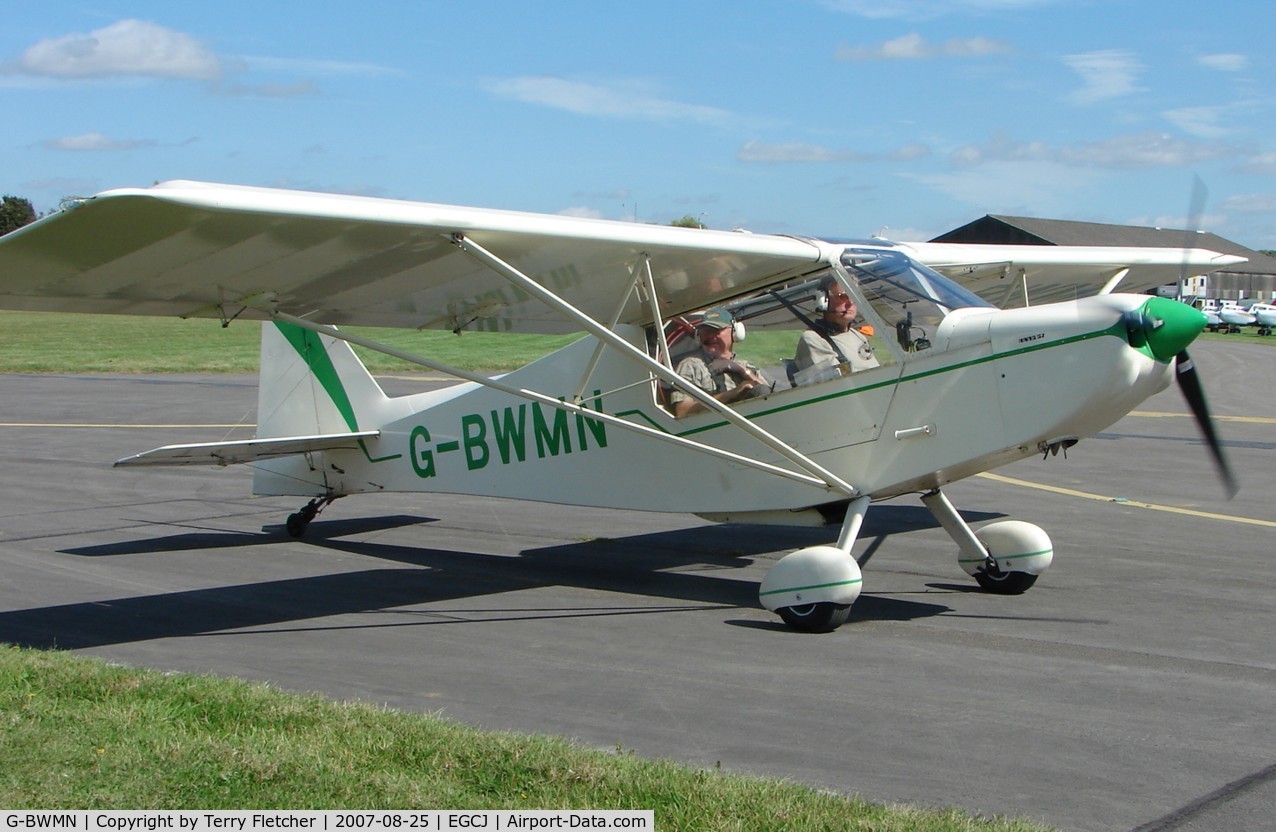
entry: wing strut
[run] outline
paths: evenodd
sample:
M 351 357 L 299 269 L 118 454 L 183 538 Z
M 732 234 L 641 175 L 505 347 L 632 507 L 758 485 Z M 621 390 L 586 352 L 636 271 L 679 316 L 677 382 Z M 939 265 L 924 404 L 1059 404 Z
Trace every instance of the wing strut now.
M 708 408 L 722 415 L 726 420 L 816 478 L 829 489 L 854 497 L 860 494 L 857 489 L 816 462 L 684 379 L 671 369 L 633 346 L 615 333 L 461 233 L 455 233 L 449 237 L 460 249 L 542 302 L 575 320 L 588 332 L 644 367 L 661 379 L 669 382 Z
M 581 379 L 580 383 L 573 399 L 577 404 L 584 400 L 586 388 L 607 346 L 605 342 L 600 341 L 594 351 Z M 639 284 L 640 275 L 636 270 L 628 288 L 622 295 L 608 326 L 609 330 L 614 328 L 629 301 L 630 296 L 635 292 Z M 646 260 L 647 254 L 642 256 Z
M 787 469 L 668 433 L 534 391 L 511 386 L 494 379 L 427 359 L 354 334 L 275 310 L 269 313 L 274 319 L 293 324 L 302 328 L 375 351 L 511 395 L 523 398 L 650 437 L 798 482 L 827 490 L 838 490 L 855 497 L 856 492 L 849 487 L 818 477 Z
M 1120 283 L 1129 273 L 1130 269 L 1127 267 L 1119 270 L 1105 283 L 1098 293 L 1100 295 L 1112 293 Z
M 672 364 L 665 333 L 665 322 L 659 313 L 659 304 L 650 263 L 650 255 L 644 252 L 634 270 L 634 277 L 606 328 L 613 331 L 631 295 L 638 291 L 641 299 L 641 290 L 645 286 L 650 304 L 652 308 L 657 332 L 662 334 L 656 341 L 657 359 L 666 366 L 672 368 Z M 573 400 L 577 403 L 584 401 L 588 382 L 607 347 L 607 343 L 600 340 L 584 373 Z M 621 389 L 651 383 L 648 379 L 620 388 Z
M 672 360 L 666 332 L 666 321 L 660 313 L 660 306 L 650 262 L 650 256 L 644 253 L 642 260 L 642 275 L 648 294 L 653 314 L 653 322 L 659 335 L 656 340 L 658 357 L 663 365 L 671 369 L 673 368 Z

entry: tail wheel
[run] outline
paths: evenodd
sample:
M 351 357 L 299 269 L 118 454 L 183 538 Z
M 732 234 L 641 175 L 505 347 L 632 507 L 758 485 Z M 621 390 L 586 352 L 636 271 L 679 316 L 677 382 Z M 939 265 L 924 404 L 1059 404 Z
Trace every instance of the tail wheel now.
M 843 605 L 824 602 L 780 608 L 776 610 L 782 619 L 789 627 L 804 632 L 821 633 L 830 632 L 838 628 L 849 619 L 851 604 Z
M 285 526 L 289 535 L 294 538 L 299 538 L 303 537 L 307 528 L 311 518 L 304 516 L 301 511 L 288 515 Z
M 294 538 L 299 538 L 303 537 L 310 523 L 324 508 L 342 495 L 331 495 L 327 496 L 314 498 L 297 512 L 288 516 L 285 525 L 287 533 Z

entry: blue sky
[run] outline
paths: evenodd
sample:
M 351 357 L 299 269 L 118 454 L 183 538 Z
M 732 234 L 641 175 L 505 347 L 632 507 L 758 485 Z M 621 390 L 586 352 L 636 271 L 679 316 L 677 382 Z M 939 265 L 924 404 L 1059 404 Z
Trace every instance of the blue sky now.
M 1194 175 L 1209 189 L 1198 225 L 1253 248 L 1276 248 L 1276 15 L 1260 4 L 1174 0 L 759 0 L 614 3 L 406 2 L 310 3 L 226 0 L 216 3 L 56 1 L 16 4 L 0 29 L 0 91 L 5 127 L 0 192 L 28 197 L 43 212 L 65 197 L 177 178 L 303 189 L 662 223 L 691 214 L 712 227 L 842 238 L 881 234 L 901 240 L 926 239 L 989 213 L 1185 228 Z

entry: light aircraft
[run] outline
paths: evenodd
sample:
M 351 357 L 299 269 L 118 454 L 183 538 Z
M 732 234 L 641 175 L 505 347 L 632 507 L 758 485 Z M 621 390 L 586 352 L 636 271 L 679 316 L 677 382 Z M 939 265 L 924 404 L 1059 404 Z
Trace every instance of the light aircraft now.
M 1231 333 L 1239 333 L 1242 327 L 1256 324 L 1256 316 L 1242 307 L 1234 300 L 1219 300 L 1210 298 L 1201 301 L 1200 309 L 1206 316 L 1212 331 L 1221 330 Z
M 1053 561 L 1053 544 L 1041 527 L 1010 519 L 972 530 L 942 490 L 951 482 L 1036 454 L 1050 455 L 1104 429 L 1177 377 L 1231 491 L 1235 488 L 1212 429 L 1199 380 L 1185 349 L 1205 325 L 1201 312 L 1173 300 L 1110 291 L 1134 269 L 1218 268 L 1238 260 L 1202 250 L 897 245 L 878 239 L 850 243 L 178 181 L 84 198 L 0 240 L 0 306 L 12 309 L 99 312 L 264 321 L 256 439 L 166 446 L 118 461 L 121 466 L 252 463 L 255 494 L 311 498 L 286 524 L 296 537 L 323 508 L 346 495 L 392 491 L 461 493 L 637 510 L 688 512 L 722 522 L 836 525 L 836 543 L 787 553 L 762 579 L 759 600 L 797 630 L 828 631 L 845 622 L 863 584 L 852 549 L 871 502 L 916 493 L 957 544 L 959 566 L 991 593 L 1022 594 Z M 738 335 L 799 340 L 833 284 L 855 298 L 876 365 L 853 373 L 843 361 L 797 385 L 775 370 L 759 395 L 728 407 L 678 374 L 676 361 L 699 312 L 726 309 Z M 589 337 L 497 378 L 457 369 L 339 328 L 350 326 L 587 333 Z M 388 398 L 349 345 L 379 350 L 465 382 L 442 390 Z M 923 263 L 927 260 L 958 276 L 966 269 L 1004 296 L 1008 279 L 1025 302 L 1033 273 L 1070 276 L 1050 284 L 1070 299 L 1003 310 Z M 703 404 L 702 412 L 676 420 L 666 402 L 675 390 Z
M 1255 318 L 1258 329 L 1257 334 L 1263 336 L 1271 335 L 1276 325 L 1276 304 L 1260 302 L 1251 305 L 1248 310 Z

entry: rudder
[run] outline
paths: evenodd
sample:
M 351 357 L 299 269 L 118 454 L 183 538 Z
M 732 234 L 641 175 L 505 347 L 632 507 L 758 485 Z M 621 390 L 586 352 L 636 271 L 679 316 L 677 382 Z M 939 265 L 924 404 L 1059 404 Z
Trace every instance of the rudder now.
M 380 427 L 388 398 L 348 343 L 289 323 L 267 321 L 262 327 L 257 437 L 274 437 L 348 432 Z

